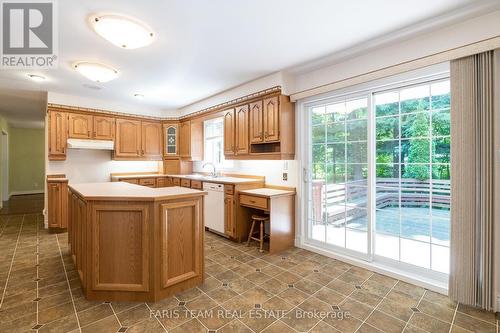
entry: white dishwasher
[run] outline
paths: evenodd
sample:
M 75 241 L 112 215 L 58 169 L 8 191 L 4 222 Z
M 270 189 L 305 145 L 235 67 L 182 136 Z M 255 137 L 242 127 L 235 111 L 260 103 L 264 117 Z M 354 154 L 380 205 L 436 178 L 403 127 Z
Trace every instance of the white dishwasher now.
M 211 231 L 224 235 L 225 231 L 224 224 L 224 184 L 211 183 L 203 182 L 203 190 L 209 193 L 205 196 L 204 205 L 204 218 L 205 226 Z

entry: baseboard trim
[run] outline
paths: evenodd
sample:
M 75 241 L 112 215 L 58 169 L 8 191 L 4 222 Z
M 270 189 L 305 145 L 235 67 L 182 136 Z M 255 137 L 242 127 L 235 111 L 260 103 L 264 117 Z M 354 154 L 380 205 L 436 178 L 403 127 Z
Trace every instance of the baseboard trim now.
M 43 194 L 44 192 L 44 190 L 30 190 L 26 191 L 14 191 L 9 193 L 9 199 L 12 196 L 21 195 L 38 194 Z

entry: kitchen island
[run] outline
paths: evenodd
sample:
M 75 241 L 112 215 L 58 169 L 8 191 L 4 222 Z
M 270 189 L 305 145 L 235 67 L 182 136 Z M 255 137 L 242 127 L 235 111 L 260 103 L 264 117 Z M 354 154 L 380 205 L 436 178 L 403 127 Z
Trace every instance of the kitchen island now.
M 152 188 L 121 182 L 106 183 L 69 184 L 68 236 L 69 248 L 83 287 L 84 296 L 90 300 L 119 301 L 157 301 L 178 292 L 195 286 L 203 282 L 204 272 L 204 243 L 203 198 L 206 192 L 182 187 Z

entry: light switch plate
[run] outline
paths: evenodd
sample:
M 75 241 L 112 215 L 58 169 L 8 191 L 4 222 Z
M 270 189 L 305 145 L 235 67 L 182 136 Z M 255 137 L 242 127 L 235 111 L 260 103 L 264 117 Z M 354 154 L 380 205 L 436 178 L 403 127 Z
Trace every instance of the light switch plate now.
M 287 181 L 288 179 L 288 175 L 285 171 L 283 174 L 283 181 Z

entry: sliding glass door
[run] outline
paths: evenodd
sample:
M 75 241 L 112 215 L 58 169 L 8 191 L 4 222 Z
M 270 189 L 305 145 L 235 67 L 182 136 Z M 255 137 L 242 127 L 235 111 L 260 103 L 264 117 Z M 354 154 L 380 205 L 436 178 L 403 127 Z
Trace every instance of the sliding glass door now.
M 313 201 L 312 214 L 312 238 L 329 244 L 366 254 L 368 241 L 367 203 L 368 193 L 367 179 L 368 173 L 367 137 L 368 121 L 368 98 L 342 100 L 333 103 L 312 108 L 312 171 L 313 175 L 312 188 Z
M 363 257 L 369 260 L 381 260 L 407 264 L 427 270 L 448 274 L 449 248 L 450 171 L 450 100 L 448 79 L 382 91 L 370 91 L 358 96 L 349 96 L 318 103 L 309 108 L 311 134 L 310 141 L 311 180 L 309 184 L 309 214 L 308 238 L 317 245 Z

